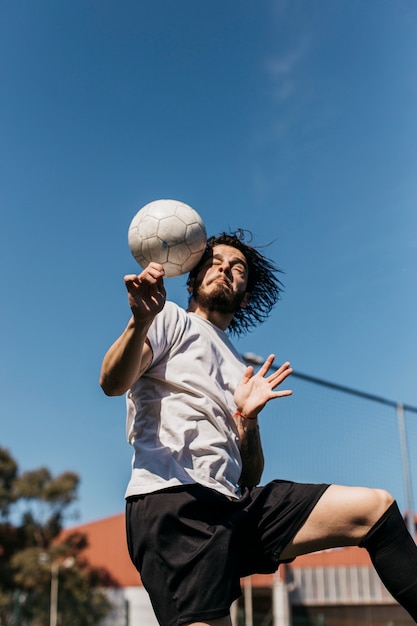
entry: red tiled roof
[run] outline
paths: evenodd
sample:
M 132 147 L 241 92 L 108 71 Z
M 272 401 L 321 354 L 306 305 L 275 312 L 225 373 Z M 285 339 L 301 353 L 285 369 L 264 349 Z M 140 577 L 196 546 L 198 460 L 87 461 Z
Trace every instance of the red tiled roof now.
M 126 543 L 125 528 L 125 518 L 124 513 L 115 515 L 68 529 L 63 532 L 62 538 L 75 531 L 80 532 L 86 535 L 88 540 L 88 545 L 83 554 L 92 566 L 105 568 L 118 583 L 121 587 L 141 586 L 140 576 L 131 562 Z
M 87 536 L 89 545 L 83 553 L 91 565 L 107 569 L 113 578 L 123 587 L 141 586 L 140 578 L 130 559 L 127 548 L 125 534 L 125 517 L 122 513 L 113 516 L 68 529 L 63 533 L 63 537 L 74 531 L 81 532 Z M 296 559 L 293 566 L 299 568 L 312 567 L 347 566 L 370 565 L 370 560 L 366 551 L 356 547 L 348 547 L 323 551 L 301 556 Z M 253 586 L 263 587 L 271 585 L 271 575 L 258 575 L 252 577 Z

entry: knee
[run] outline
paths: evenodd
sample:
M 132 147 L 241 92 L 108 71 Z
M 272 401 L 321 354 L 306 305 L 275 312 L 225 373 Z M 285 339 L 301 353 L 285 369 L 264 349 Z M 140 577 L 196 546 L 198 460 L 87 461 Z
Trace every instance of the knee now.
M 391 506 L 394 501 L 393 496 L 387 491 L 383 489 L 370 489 L 369 500 L 368 505 L 369 517 L 367 525 L 370 528 L 380 519 L 387 509 Z
M 377 502 L 378 502 L 379 508 L 381 515 L 389 508 L 394 501 L 394 497 L 387 491 L 383 489 L 375 489 Z

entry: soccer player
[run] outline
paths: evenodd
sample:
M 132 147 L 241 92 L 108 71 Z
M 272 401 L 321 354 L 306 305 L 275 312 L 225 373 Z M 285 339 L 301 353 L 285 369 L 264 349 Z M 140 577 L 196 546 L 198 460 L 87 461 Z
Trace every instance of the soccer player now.
M 229 339 L 229 335 L 243 333 L 266 319 L 279 296 L 281 286 L 274 264 L 246 241 L 242 231 L 211 237 L 201 261 L 188 277 L 189 303 L 187 311 L 166 300 L 163 266 L 152 262 L 139 274 L 124 277 L 132 315 L 125 329 L 104 357 L 100 381 L 106 395 L 127 394 L 127 431 L 134 450 L 132 472 L 126 495 L 127 538 L 130 555 L 150 596 L 158 622 L 163 626 L 195 625 L 230 626 L 230 605 L 240 594 L 240 578 L 255 573 L 273 573 L 281 563 L 303 554 L 336 546 L 358 545 L 366 548 L 386 588 L 417 621 L 417 547 L 408 532 L 394 499 L 386 490 L 323 484 L 302 484 L 279 480 L 258 487 L 264 464 L 257 417 L 268 401 L 291 395 L 291 390 L 280 388 L 292 371 L 288 361 L 272 372 L 273 355 L 269 356 L 257 372 L 245 366 Z

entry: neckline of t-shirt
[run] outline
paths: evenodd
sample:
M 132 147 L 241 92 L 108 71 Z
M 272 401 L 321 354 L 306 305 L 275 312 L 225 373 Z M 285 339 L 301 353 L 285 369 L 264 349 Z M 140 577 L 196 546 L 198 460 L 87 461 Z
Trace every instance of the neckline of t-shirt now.
M 228 337 L 227 333 L 212 322 L 209 320 L 194 312 L 188 311 L 187 313 L 195 319 L 207 325 L 211 328 L 218 334 L 224 337 L 228 338 Z

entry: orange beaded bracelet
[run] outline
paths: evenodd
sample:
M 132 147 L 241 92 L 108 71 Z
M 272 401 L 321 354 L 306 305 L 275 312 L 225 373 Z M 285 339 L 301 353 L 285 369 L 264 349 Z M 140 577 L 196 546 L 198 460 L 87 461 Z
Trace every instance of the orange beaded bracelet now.
M 254 420 L 257 419 L 257 416 L 253 417 L 248 416 L 242 413 L 241 411 L 237 410 L 236 411 L 233 415 L 234 419 L 236 417 L 240 417 L 246 419 Z

